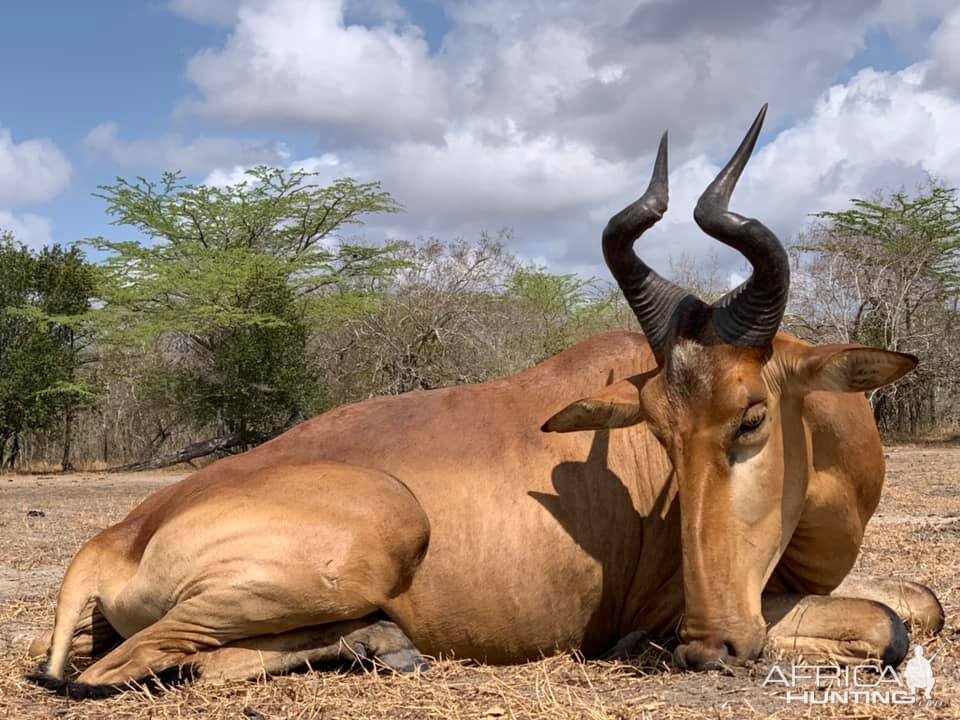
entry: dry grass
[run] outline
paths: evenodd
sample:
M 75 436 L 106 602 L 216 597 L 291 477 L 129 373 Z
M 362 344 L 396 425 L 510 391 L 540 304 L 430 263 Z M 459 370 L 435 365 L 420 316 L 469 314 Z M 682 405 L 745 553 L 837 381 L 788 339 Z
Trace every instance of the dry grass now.
M 960 447 L 900 446 L 889 451 L 888 484 L 878 514 L 870 525 L 857 571 L 867 574 L 910 578 L 932 586 L 947 609 L 948 624 L 940 640 L 951 641 L 933 666 L 938 682 L 933 695 L 950 705 L 939 709 L 877 706 L 809 706 L 786 703 L 782 692 L 760 687 L 772 661 L 725 673 L 684 674 L 667 671 L 664 657 L 654 650 L 630 663 L 586 662 L 567 655 L 519 666 L 488 667 L 441 661 L 423 676 L 396 676 L 388 673 L 334 672 L 310 673 L 262 682 L 188 687 L 160 692 L 129 692 L 104 701 L 76 701 L 57 697 L 22 680 L 24 674 L 33 669 L 23 653 L 27 641 L 51 622 L 54 592 L 67 562 L 83 540 L 120 517 L 146 495 L 181 476 L 169 473 L 110 476 L 89 473 L 60 476 L 2 476 L 0 485 L 0 718 L 161 718 L 271 718 L 518 718 L 639 718 L 960 717 L 960 482 Z M 29 510 L 42 510 L 44 517 L 26 517 Z

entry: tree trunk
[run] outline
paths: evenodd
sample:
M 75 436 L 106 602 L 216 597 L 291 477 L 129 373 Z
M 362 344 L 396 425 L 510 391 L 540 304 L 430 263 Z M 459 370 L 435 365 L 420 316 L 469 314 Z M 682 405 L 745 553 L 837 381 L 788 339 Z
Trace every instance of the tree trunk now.
M 71 459 L 72 433 L 72 428 L 73 410 L 72 405 L 68 402 L 65 407 L 64 411 L 63 448 L 61 467 L 63 472 L 72 472 L 74 469 Z
M 20 448 L 19 439 L 19 433 L 14 432 L 12 436 L 12 444 L 10 448 L 10 452 L 6 460 L 6 467 L 11 470 L 14 468 Z

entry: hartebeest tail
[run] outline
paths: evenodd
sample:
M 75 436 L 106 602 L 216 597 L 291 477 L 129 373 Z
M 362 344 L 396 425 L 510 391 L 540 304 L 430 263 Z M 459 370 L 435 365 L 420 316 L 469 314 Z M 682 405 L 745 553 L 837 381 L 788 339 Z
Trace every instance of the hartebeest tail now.
M 59 591 L 51 642 L 47 661 L 36 679 L 60 682 L 64 679 L 65 668 L 70 652 L 75 630 L 86 606 L 97 597 L 99 568 L 102 559 L 98 544 L 92 542 L 86 544 L 78 553 L 69 566 Z

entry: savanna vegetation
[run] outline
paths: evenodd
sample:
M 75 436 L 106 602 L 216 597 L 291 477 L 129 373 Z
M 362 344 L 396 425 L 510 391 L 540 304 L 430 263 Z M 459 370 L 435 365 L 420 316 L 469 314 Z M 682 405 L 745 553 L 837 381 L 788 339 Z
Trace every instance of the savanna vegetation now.
M 119 180 L 96 193 L 115 223 L 117 237 L 88 239 L 70 247 L 29 251 L 8 234 L 0 234 L 0 465 L 7 467 L 83 466 L 145 468 L 241 452 L 330 407 L 370 397 L 487 380 L 524 369 L 599 331 L 635 327 L 633 316 L 609 281 L 557 274 L 522 262 L 510 252 L 507 234 L 453 241 L 428 239 L 415 243 L 375 243 L 356 238 L 365 219 L 402 209 L 379 185 L 344 179 L 322 186 L 312 174 L 261 167 L 250 171 L 242 183 L 220 188 L 187 183 L 179 174 L 166 174 L 156 182 Z M 917 354 L 923 362 L 916 373 L 871 397 L 878 423 L 886 434 L 912 437 L 960 429 L 960 209 L 956 191 L 934 183 L 920 190 L 852 200 L 849 210 L 819 214 L 793 246 L 793 290 L 784 329 L 816 342 L 853 342 Z M 684 257 L 673 268 L 674 280 L 713 300 L 727 288 L 715 263 Z

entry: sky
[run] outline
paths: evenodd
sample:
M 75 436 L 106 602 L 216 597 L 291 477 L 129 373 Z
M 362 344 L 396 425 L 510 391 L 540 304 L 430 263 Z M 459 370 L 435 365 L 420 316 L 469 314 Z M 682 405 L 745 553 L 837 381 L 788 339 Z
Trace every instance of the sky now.
M 819 210 L 843 209 L 853 197 L 871 197 L 879 190 L 917 189 L 929 176 L 960 187 L 960 6 L 942 0 L 731 0 L 722 3 L 693 0 L 104 0 L 75 3 L 36 0 L 6 5 L 0 29 L 0 225 L 32 248 L 102 235 L 115 240 L 132 239 L 131 230 L 111 225 L 95 189 L 119 176 L 157 178 L 166 170 L 181 170 L 194 182 L 229 184 L 257 163 L 308 169 L 329 180 L 345 176 L 381 182 L 406 209 L 401 215 L 371 219 L 361 232 L 368 241 L 477 238 L 482 231 L 512 230 L 510 248 L 522 258 L 558 271 L 606 278 L 599 237 L 608 218 L 640 194 L 647 184 L 659 135 L 669 129 L 671 202 L 667 216 L 637 244 L 641 256 L 662 272 L 683 253 L 703 260 L 714 255 L 724 273 L 740 272 L 743 260 L 700 232 L 691 219 L 696 199 L 724 163 L 765 101 L 770 109 L 758 149 L 733 198 L 732 209 L 760 219 L 789 244 Z

